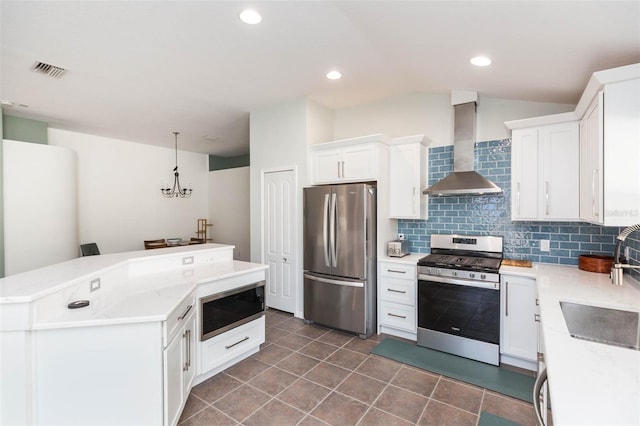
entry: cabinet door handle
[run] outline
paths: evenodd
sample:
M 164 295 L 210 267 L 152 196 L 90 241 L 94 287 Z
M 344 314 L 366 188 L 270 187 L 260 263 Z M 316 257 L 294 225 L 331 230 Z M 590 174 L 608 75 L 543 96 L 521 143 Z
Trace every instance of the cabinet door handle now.
M 338 161 L 337 166 L 338 170 L 337 168 L 338 178 L 342 177 L 341 176 L 341 168 L 340 170 L 341 161 Z
M 187 350 L 188 355 L 187 360 L 187 367 L 189 368 L 191 365 L 191 335 L 192 331 L 189 329 L 187 332 L 188 339 L 187 340 L 187 344 L 188 352 Z
M 599 217 L 599 209 L 597 208 L 596 197 L 596 193 L 597 177 L 599 173 L 599 169 L 594 169 L 592 175 L 592 212 L 594 217 Z
M 342 178 L 344 178 L 345 177 L 344 164 L 345 163 L 344 160 L 340 163 L 342 163 Z
M 416 199 L 416 188 L 415 185 L 412 189 L 412 193 L 413 203 L 412 202 L 413 209 L 413 213 L 414 215 L 417 214 L 417 206 L 418 202 Z
M 247 336 L 242 339 L 230 345 L 226 345 L 225 348 L 228 349 L 229 349 L 245 341 L 249 340 L 249 336 Z
M 192 309 L 192 305 L 189 305 L 183 314 L 179 317 L 178 316 L 178 320 L 183 320 L 191 309 Z
M 391 313 L 388 313 L 388 316 L 397 317 L 397 318 L 406 319 L 406 316 L 403 316 Z
M 517 213 L 519 217 L 521 215 L 521 211 L 520 194 L 520 182 L 517 182 L 516 186 L 517 188 Z
M 536 322 L 540 322 L 540 315 L 538 314 L 534 314 L 534 321 Z
M 545 200 L 546 202 L 545 213 L 548 217 L 549 213 L 549 183 L 547 180 L 545 183 Z
M 183 371 L 187 371 L 188 369 L 187 361 L 188 357 L 188 344 L 187 331 L 185 331 L 182 336 L 183 339 L 185 339 L 185 360 L 183 366 Z
M 395 273 L 399 273 L 404 274 L 407 272 L 402 270 L 387 269 L 387 272 Z
M 387 291 L 392 292 L 406 294 L 406 291 L 397 290 L 389 288 L 387 288 Z
M 508 295 L 509 283 L 507 282 L 505 282 L 505 316 L 506 316 L 510 315 L 508 313 L 509 300 Z

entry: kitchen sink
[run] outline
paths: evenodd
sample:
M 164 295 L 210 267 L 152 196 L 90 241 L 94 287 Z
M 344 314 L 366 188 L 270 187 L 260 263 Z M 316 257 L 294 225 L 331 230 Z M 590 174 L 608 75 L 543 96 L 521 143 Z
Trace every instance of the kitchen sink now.
M 575 338 L 628 348 L 640 350 L 640 334 L 639 321 L 640 313 L 631 311 L 612 309 L 580 304 L 567 302 L 560 302 L 562 312 L 571 336 Z

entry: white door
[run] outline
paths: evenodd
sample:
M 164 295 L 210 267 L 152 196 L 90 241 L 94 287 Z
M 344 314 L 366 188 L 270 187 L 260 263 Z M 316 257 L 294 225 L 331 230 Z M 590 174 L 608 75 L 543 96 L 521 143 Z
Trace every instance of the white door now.
M 285 170 L 265 173 L 263 190 L 264 198 L 264 246 L 265 260 L 269 267 L 266 283 L 266 306 L 288 312 L 295 313 L 297 284 L 296 275 L 296 267 L 297 263 L 295 240 L 296 219 L 295 214 L 297 210 L 296 203 L 295 170 Z

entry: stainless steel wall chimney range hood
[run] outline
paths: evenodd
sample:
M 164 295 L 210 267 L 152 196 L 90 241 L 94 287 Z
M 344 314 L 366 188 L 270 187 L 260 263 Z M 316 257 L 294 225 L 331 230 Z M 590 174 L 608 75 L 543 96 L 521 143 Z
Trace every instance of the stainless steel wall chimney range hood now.
M 461 195 L 478 195 L 502 193 L 502 189 L 492 182 L 474 171 L 474 149 L 476 129 L 476 104 L 475 99 L 477 95 L 473 96 L 473 101 L 457 104 L 454 100 L 454 93 L 451 100 L 454 104 L 454 172 L 423 191 L 423 194 L 428 194 L 434 196 Z

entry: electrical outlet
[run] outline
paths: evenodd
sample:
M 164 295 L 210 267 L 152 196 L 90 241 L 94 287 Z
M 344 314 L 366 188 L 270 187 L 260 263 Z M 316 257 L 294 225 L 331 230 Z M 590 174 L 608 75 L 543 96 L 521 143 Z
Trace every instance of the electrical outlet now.
M 90 292 L 92 292 L 97 290 L 100 288 L 101 284 L 100 278 L 97 278 L 90 281 Z
M 405 240 L 405 234 L 403 233 L 398 233 L 398 239 L 401 240 Z
M 182 264 L 185 265 L 189 265 L 194 263 L 194 259 L 193 256 L 189 256 L 182 258 Z
M 540 251 L 545 252 L 549 252 L 550 250 L 550 240 L 540 240 Z
M 629 246 L 625 247 L 624 251 L 624 255 L 625 259 L 627 259 L 628 260 L 630 255 L 629 251 L 629 247 L 627 247 Z

